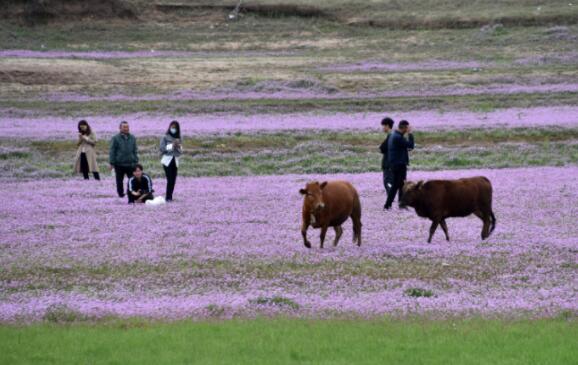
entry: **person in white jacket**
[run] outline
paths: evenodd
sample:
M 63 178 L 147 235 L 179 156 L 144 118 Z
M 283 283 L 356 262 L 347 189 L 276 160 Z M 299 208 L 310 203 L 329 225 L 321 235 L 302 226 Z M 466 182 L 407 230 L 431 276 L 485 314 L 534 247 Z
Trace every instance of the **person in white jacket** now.
M 160 151 L 162 156 L 161 160 L 165 173 L 167 181 L 165 200 L 170 203 L 173 199 L 173 193 L 175 186 L 178 173 L 179 159 L 182 153 L 180 124 L 175 120 L 170 123 L 167 133 L 160 139 Z

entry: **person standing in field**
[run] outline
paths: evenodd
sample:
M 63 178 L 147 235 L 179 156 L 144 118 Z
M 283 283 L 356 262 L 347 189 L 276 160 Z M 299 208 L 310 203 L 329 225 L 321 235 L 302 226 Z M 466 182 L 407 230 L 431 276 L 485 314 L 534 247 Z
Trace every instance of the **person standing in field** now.
M 92 173 L 95 180 L 100 180 L 99 170 L 97 160 L 97 156 L 95 148 L 97 140 L 96 136 L 85 119 L 78 122 L 78 135 L 77 150 L 75 160 L 75 173 L 82 173 L 85 180 L 89 180 L 89 173 Z
M 137 142 L 135 136 L 129 133 L 129 125 L 126 121 L 122 121 L 119 126 L 119 133 L 114 136 L 110 141 L 109 162 L 112 170 L 114 170 L 116 181 L 117 192 L 119 197 L 124 197 L 123 181 L 125 174 L 128 178 L 132 177 L 134 169 L 139 161 L 138 157 Z
M 394 122 L 391 118 L 387 117 L 381 121 L 382 128 L 387 137 L 379 147 L 382 154 L 382 161 L 383 181 L 384 187 L 388 197 L 393 184 L 393 173 L 392 173 L 388 158 L 388 142 L 393 128 Z
M 409 155 L 408 151 L 413 150 L 414 146 L 414 139 L 411 128 L 408 121 L 404 120 L 399 122 L 398 129 L 393 132 L 389 138 L 388 145 L 388 159 L 393 176 L 393 185 L 389 193 L 384 209 L 389 210 L 391 207 L 396 194 L 399 192 L 398 201 L 401 201 L 402 195 L 402 188 L 407 176 L 407 167 L 409 164 Z
M 167 181 L 165 201 L 170 202 L 173 200 L 173 193 L 175 186 L 178 172 L 179 158 L 182 154 L 181 135 L 180 124 L 175 120 L 170 123 L 167 133 L 160 139 L 160 151 L 162 156 L 161 160 Z

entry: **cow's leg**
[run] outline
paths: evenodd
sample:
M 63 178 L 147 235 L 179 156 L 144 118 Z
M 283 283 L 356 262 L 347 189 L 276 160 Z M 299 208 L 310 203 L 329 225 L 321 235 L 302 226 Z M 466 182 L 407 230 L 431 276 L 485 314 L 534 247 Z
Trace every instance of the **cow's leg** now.
M 490 209 L 491 226 L 490 231 L 489 233 L 492 234 L 492 233 L 495 229 L 496 225 L 496 218 L 492 210 Z
M 484 215 L 483 220 L 482 239 L 483 240 L 487 239 L 489 237 L 490 233 L 491 219 L 489 215 Z
M 483 226 L 481 234 L 482 241 L 489 237 L 490 231 L 491 219 L 489 214 L 485 214 L 481 211 L 477 211 L 473 213 L 483 221 Z
M 449 243 L 450 240 L 448 230 L 445 219 L 442 219 L 440 223 L 441 226 L 445 234 L 446 239 Z
M 337 246 L 340 239 L 343 233 L 343 230 L 341 226 L 335 226 L 334 228 L 336 236 L 335 237 L 334 242 L 334 246 Z
M 428 243 L 431 243 L 431 241 L 439 223 L 439 220 L 435 219 L 436 220 L 432 220 L 432 224 L 430 228 L 430 234 L 428 239 Z
M 328 226 L 323 226 L 321 227 L 320 240 L 320 248 L 322 249 L 324 246 L 324 242 L 328 228 Z
M 357 241 L 357 245 L 360 247 L 362 243 L 362 224 L 360 220 L 358 219 L 357 219 L 354 225 L 354 231 L 355 229 L 354 236 L 355 236 Z
M 302 235 L 304 242 L 305 247 L 310 248 L 311 248 L 311 243 L 308 241 L 307 236 L 307 230 L 309 225 L 307 223 L 303 222 L 301 230 Z

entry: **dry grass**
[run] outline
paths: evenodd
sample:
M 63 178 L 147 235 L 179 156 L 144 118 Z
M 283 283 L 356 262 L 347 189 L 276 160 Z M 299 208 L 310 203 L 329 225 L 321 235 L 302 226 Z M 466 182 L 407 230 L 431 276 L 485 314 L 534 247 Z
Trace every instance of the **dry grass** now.
M 325 19 L 339 24 L 376 27 L 392 29 L 452 29 L 475 28 L 491 23 L 501 23 L 507 26 L 524 26 L 574 24 L 578 22 L 578 7 L 564 0 L 551 0 L 547 2 L 538 2 L 530 0 L 501 0 L 497 2 L 488 0 L 477 1 L 455 0 L 450 3 L 443 0 L 424 0 L 416 2 L 393 0 L 378 0 L 374 1 L 346 0 L 327 1 L 317 0 L 255 0 L 244 2 L 241 8 L 241 16 L 253 16 L 267 18 L 278 18 L 287 17 Z M 111 19 L 111 18 L 146 21 L 222 22 L 237 4 L 237 0 L 211 1 L 187 0 L 176 1 L 168 0 L 147 1 L 141 0 L 111 0 L 92 2 L 73 0 L 31 1 L 27 4 L 13 0 L 8 2 L 3 14 L 6 18 L 21 19 L 31 23 L 46 22 L 66 22 L 72 19 L 92 18 Z

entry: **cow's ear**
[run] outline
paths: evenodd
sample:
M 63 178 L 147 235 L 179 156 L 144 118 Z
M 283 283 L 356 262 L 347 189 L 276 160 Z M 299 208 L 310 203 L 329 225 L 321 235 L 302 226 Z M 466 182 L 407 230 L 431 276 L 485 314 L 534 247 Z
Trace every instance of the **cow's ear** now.
M 323 189 L 326 187 L 327 183 L 327 181 L 324 182 L 320 184 L 320 188 Z
M 305 189 L 301 189 L 299 190 L 300 194 L 305 195 L 307 195 L 307 190 Z
M 418 181 L 418 182 L 416 186 L 417 191 L 418 190 L 422 188 L 423 188 L 424 182 L 425 181 L 422 180 Z

